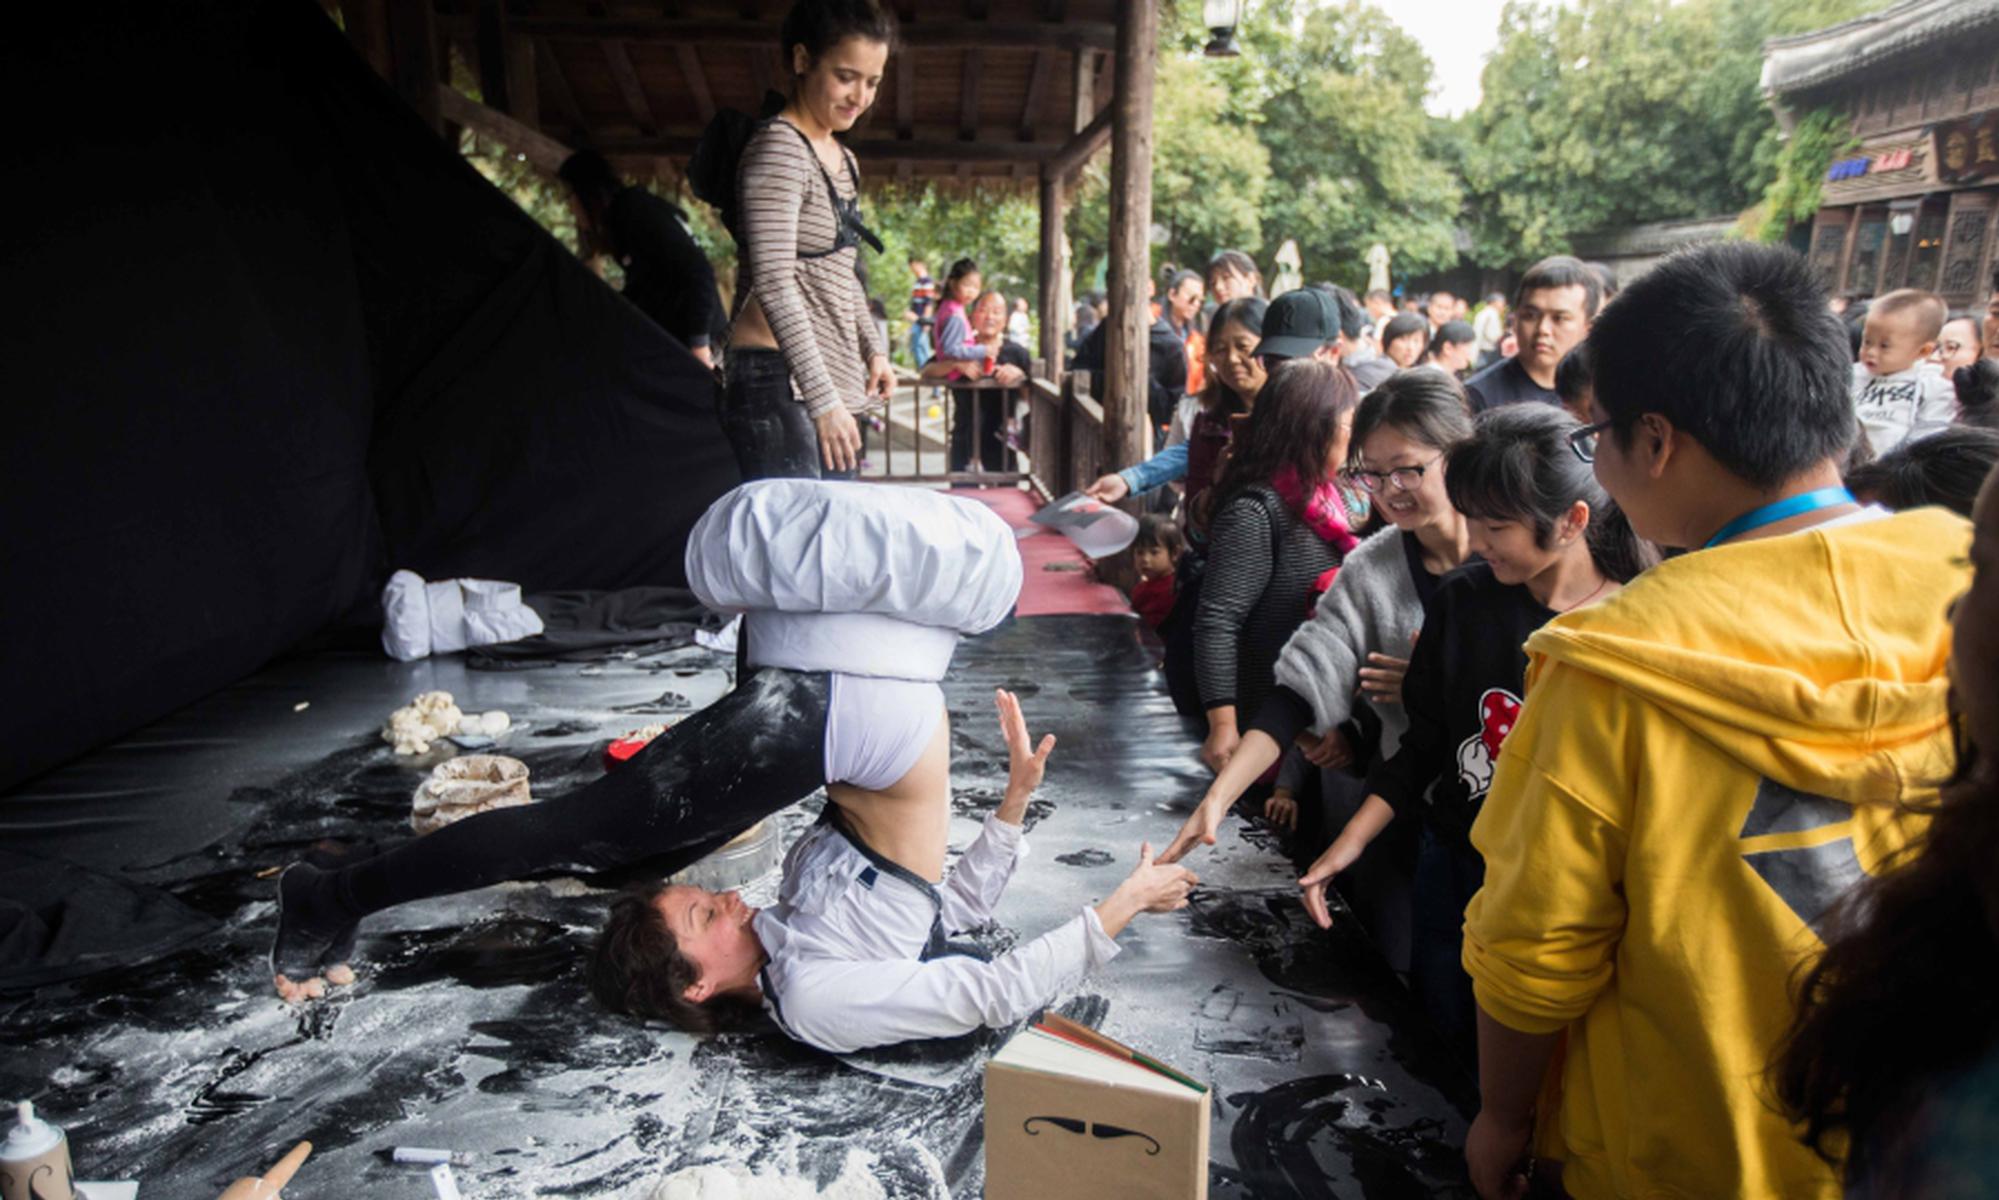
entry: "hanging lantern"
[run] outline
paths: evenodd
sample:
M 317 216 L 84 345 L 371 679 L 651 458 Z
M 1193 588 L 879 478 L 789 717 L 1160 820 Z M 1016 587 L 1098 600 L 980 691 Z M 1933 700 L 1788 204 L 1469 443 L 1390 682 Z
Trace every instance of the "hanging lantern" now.
M 1242 0 L 1204 0 L 1203 7 L 1204 24 L 1210 29 L 1211 39 L 1203 52 L 1209 57 L 1235 57 L 1241 54 L 1235 40 L 1235 34 L 1241 18 Z

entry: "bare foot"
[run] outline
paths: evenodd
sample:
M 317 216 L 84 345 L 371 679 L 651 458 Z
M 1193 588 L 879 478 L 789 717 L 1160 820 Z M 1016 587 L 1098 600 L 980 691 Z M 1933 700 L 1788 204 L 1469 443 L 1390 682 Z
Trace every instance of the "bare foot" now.
M 325 912 L 324 870 L 312 861 L 295 863 L 282 873 L 278 882 L 278 922 L 269 959 L 275 987 L 280 998 L 290 1005 L 324 997 L 328 985 L 350 986 L 356 978 L 350 964 L 359 924 Z

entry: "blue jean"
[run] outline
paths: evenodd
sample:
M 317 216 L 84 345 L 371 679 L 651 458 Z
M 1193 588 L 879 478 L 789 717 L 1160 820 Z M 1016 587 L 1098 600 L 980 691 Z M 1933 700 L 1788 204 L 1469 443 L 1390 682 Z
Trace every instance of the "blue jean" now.
M 823 469 L 817 428 L 794 395 L 788 366 L 780 352 L 759 347 L 728 350 L 725 368 L 725 385 L 718 401 L 720 423 L 730 443 L 744 480 L 775 478 L 854 479 L 856 471 L 835 472 Z
M 1421 831 L 1413 880 L 1411 971 L 1411 987 L 1426 1016 L 1452 1047 L 1469 1062 L 1476 1062 L 1476 1007 L 1470 979 L 1461 964 L 1463 916 L 1468 902 L 1483 884 L 1483 860 L 1468 844 L 1439 837 L 1426 823 Z

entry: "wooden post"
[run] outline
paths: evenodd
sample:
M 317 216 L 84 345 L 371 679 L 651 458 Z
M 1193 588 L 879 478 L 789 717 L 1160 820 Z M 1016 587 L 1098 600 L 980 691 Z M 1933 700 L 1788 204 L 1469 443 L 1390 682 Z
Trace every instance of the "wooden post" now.
M 1153 98 L 1156 61 L 1157 0 L 1118 0 L 1118 40 L 1114 82 L 1109 227 L 1109 311 L 1105 346 L 1104 449 L 1108 466 L 1123 467 L 1140 461 L 1147 445 L 1148 311 L 1149 239 L 1152 211 Z
M 342 0 L 341 8 L 344 26 L 350 42 L 375 71 L 385 79 L 392 79 L 388 24 L 384 0 Z
M 498 112 L 516 116 L 513 82 L 510 77 L 513 62 L 508 53 L 508 38 L 504 6 L 500 0 L 479 0 L 475 14 L 475 38 L 477 66 L 483 104 Z
M 1040 340 L 1046 378 L 1060 382 L 1065 356 L 1065 336 L 1068 318 L 1066 257 L 1063 253 L 1063 229 L 1065 210 L 1064 179 L 1044 163 L 1040 178 L 1040 242 L 1037 266 L 1039 281 Z
M 437 96 L 440 74 L 438 69 L 439 47 L 433 9 L 429 3 L 389 3 L 387 7 L 392 65 L 390 79 L 398 92 L 432 130 L 441 136 L 445 133 Z

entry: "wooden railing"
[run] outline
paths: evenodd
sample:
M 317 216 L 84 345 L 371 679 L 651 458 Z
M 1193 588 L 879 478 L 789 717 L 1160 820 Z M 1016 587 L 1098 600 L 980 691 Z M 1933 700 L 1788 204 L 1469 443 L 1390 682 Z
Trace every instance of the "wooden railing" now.
M 1073 372 L 1060 386 L 1036 375 L 1014 388 L 1003 388 L 988 380 L 946 386 L 903 373 L 891 398 L 882 429 L 869 432 L 868 477 L 903 483 L 990 484 L 1011 485 L 1026 481 L 1046 501 L 1087 485 L 1103 472 L 1102 406 L 1077 390 Z M 1007 470 L 981 470 L 974 452 L 971 469 L 951 470 L 951 441 L 958 417 L 952 387 L 969 388 L 975 406 L 990 402 L 1007 405 L 1001 436 L 1011 435 Z

